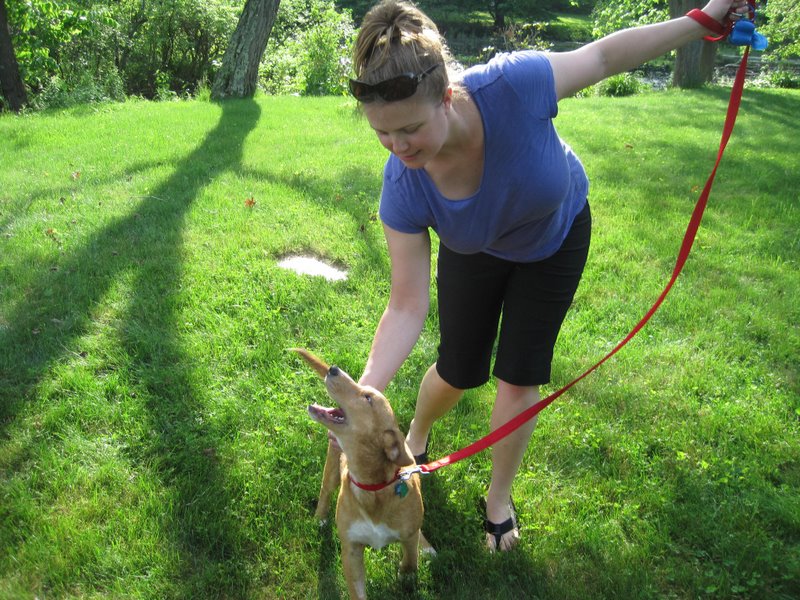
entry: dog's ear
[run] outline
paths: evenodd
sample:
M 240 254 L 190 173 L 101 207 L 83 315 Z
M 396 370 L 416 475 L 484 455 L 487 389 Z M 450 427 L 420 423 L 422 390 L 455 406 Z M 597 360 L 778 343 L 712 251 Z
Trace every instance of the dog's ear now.
M 304 349 L 298 348 L 291 348 L 290 350 L 299 354 L 318 374 L 323 379 L 325 379 L 330 367 L 321 360 L 311 353 Z
M 390 461 L 398 466 L 406 466 L 413 465 L 415 462 L 409 451 L 402 435 L 399 430 L 386 430 L 383 435 L 384 445 L 384 450 L 387 457 Z

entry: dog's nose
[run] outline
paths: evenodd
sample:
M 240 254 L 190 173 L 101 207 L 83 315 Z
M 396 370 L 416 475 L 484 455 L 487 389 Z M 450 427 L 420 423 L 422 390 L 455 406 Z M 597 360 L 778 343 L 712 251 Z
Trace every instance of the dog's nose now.
M 329 375 L 336 376 L 338 376 L 340 372 L 340 369 L 336 366 L 334 365 L 330 367 L 329 371 Z

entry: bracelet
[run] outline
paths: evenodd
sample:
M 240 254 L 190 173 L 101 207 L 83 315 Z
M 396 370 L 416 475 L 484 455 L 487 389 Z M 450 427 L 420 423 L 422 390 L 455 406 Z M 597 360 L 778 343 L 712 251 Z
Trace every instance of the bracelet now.
M 721 36 L 727 36 L 729 29 L 708 15 L 700 9 L 696 8 L 689 11 L 686 15 L 687 17 L 691 18 L 707 29 Z

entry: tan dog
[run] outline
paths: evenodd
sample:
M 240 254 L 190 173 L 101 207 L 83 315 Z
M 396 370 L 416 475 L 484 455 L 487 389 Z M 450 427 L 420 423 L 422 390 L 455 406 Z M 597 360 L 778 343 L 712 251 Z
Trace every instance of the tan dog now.
M 429 553 L 435 553 L 420 531 L 424 513 L 418 473 L 405 480 L 396 478 L 399 468 L 415 464 L 414 460 L 399 429 L 391 407 L 385 397 L 375 389 L 361 386 L 335 365 L 330 367 L 310 353 L 301 349 L 295 349 L 325 382 L 328 392 L 339 408 L 325 408 L 315 403 L 307 408 L 311 418 L 326 427 L 336 437 L 341 450 L 329 441 L 321 489 L 315 516 L 324 522 L 329 513 L 331 492 L 340 484 L 336 510 L 336 524 L 341 545 L 343 569 L 351 599 L 366 599 L 364 552 L 366 545 L 379 549 L 390 543 L 400 542 L 404 548 L 400 568 L 401 574 L 415 574 L 418 564 L 418 547 Z

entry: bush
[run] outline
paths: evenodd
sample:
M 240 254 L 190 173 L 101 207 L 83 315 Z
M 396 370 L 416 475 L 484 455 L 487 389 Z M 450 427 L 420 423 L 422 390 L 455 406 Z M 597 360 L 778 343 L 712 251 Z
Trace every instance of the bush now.
M 767 82 L 770 87 L 781 88 L 796 89 L 800 88 L 800 74 L 784 67 L 780 67 L 773 70 L 768 71 L 765 77 Z
M 634 95 L 644 90 L 646 86 L 637 76 L 631 73 L 621 73 L 610 77 L 597 84 L 594 88 L 595 93 L 600 96 L 621 97 Z
M 41 91 L 33 100 L 32 104 L 35 109 L 64 108 L 84 104 L 90 104 L 113 101 L 124 101 L 126 97 L 123 82 L 116 70 L 111 70 L 101 77 L 97 77 L 87 72 L 65 78 L 55 75 L 48 80 Z
M 599 0 L 592 11 L 593 29 L 593 37 L 598 38 L 627 27 L 656 23 L 669 19 L 668 3 L 664 0 L 643 0 L 639 1 L 623 0 Z
M 261 65 L 259 80 L 266 92 L 271 94 L 340 95 L 347 91 L 347 80 L 352 70 L 350 54 L 355 34 L 355 28 L 349 11 L 337 12 L 332 0 L 283 0 Z
M 544 22 L 512 24 L 501 31 L 493 39 L 494 44 L 484 47 L 478 57 L 478 62 L 486 62 L 499 53 L 534 49 L 535 50 L 545 50 L 549 48 L 550 44 L 541 39 L 541 33 L 545 26 Z
M 121 20 L 125 26 L 120 33 L 119 64 L 129 93 L 157 99 L 167 99 L 195 92 L 202 81 L 212 81 L 230 37 L 236 26 L 242 4 L 233 0 L 183 0 L 179 2 L 143 2 L 134 4 Z

